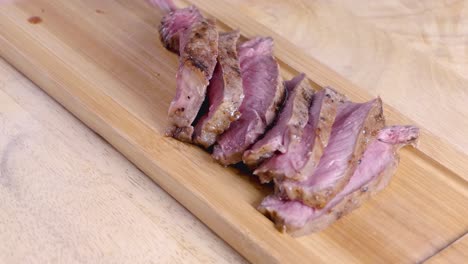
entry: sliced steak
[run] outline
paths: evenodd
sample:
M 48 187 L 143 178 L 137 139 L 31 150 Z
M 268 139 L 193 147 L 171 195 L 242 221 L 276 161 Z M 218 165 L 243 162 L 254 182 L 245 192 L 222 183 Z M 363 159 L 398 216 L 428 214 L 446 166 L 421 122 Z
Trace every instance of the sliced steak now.
M 237 42 L 240 36 L 239 31 L 223 33 L 219 34 L 218 58 L 218 62 L 214 71 L 213 76 L 208 87 L 209 112 L 199 120 L 195 128 L 194 142 L 207 148 L 214 144 L 218 135 L 222 134 L 229 127 L 232 122 L 237 120 L 240 116 L 239 108 L 243 100 L 244 96 L 241 77 L 239 60 L 237 52 Z
M 162 18 L 161 23 L 159 28 L 160 38 L 162 43 L 165 48 L 178 54 L 180 46 L 179 41 L 181 33 L 186 30 L 196 23 L 200 22 L 204 19 L 200 12 L 195 6 L 191 6 L 186 8 L 180 9 L 176 9 L 171 1 L 163 0 L 151 0 L 153 4 L 159 6 L 163 11 L 170 12 Z
M 297 181 L 288 179 L 277 181 L 276 187 L 278 192 L 283 196 L 291 200 L 299 200 L 312 207 L 322 208 L 340 191 L 345 187 L 355 170 L 368 143 L 377 137 L 378 132 L 384 125 L 384 120 L 381 100 L 378 98 L 366 103 L 358 103 L 346 102 L 339 105 L 337 115 L 333 124 L 329 142 L 319 163 L 313 174 L 307 176 L 305 180 L 301 181 Z
M 276 60 L 273 56 L 273 40 L 270 38 L 263 38 L 259 37 L 248 41 L 239 46 L 239 55 L 243 86 L 245 97 L 239 109 L 241 116 L 238 120 L 232 123 L 227 131 L 219 137 L 218 143 L 214 148 L 213 157 L 221 163 L 225 165 L 234 164 L 241 161 L 243 152 L 247 149 L 265 132 L 267 127 L 273 122 L 278 108 L 283 100 L 285 92 L 284 86 L 279 71 L 279 66 Z
M 218 34 L 212 21 L 203 19 L 202 21 L 194 23 L 187 29 L 181 32 L 180 37 L 180 61 L 176 79 L 177 88 L 175 97 L 171 103 L 168 112 L 170 124 L 166 134 L 182 141 L 191 142 L 193 131 L 192 123 L 196 117 L 205 98 L 206 90 L 213 73 L 216 64 L 218 52 Z
M 334 90 L 330 88 L 325 88 L 314 94 L 308 116 L 308 120 L 300 136 L 300 140 L 293 140 L 286 152 L 278 154 L 266 161 L 258 168 L 254 172 L 260 179 L 263 183 L 271 181 L 274 178 L 278 179 L 289 178 L 296 180 L 304 180 L 307 176 L 312 175 L 328 143 L 332 126 L 334 122 L 339 104 L 344 103 L 345 97 Z
M 268 131 L 262 139 L 257 142 L 248 150 L 243 155 L 243 162 L 250 167 L 255 167 L 263 161 L 271 157 L 276 153 L 285 153 L 289 146 L 295 141 L 299 141 L 308 119 L 308 113 L 314 91 L 305 79 L 305 74 L 300 74 L 291 80 L 285 82 L 285 86 L 287 93 L 287 99 L 275 125 Z
M 372 142 L 367 149 L 362 157 L 362 161 L 354 173 L 346 187 L 322 209 L 314 209 L 305 205 L 298 201 L 292 201 L 284 200 L 277 196 L 271 195 L 265 198 L 259 207 L 260 211 L 271 218 L 279 229 L 290 233 L 297 236 L 321 230 L 358 207 L 371 196 L 386 187 L 393 175 L 398 165 L 399 157 L 397 152 L 399 148 L 409 144 L 415 144 L 419 135 L 418 128 L 411 126 L 396 126 L 386 128 L 380 131 L 378 139 Z

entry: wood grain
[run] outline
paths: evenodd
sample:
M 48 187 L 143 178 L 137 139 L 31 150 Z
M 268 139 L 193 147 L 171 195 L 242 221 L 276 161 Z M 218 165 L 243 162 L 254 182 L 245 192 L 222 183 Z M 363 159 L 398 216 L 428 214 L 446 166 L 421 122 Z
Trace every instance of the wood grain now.
M 157 263 L 241 263 L 245 262 L 235 251 L 211 232 L 191 214 L 114 149 L 4 61 L 0 59 L 0 201 L 0 241 L 0 263 L 7 263 Z
M 240 175 L 234 170 L 221 167 L 200 149 L 162 136 L 165 127 L 167 107 L 174 93 L 177 58 L 163 49 L 157 40 L 157 31 L 154 25 L 158 24 L 162 14 L 146 5 L 143 1 L 75 1 L 71 2 L 39 0 L 0 7 L 0 54 L 95 131 L 101 135 L 143 171 L 249 260 L 260 263 L 338 262 L 415 262 L 423 260 L 445 247 L 468 229 L 466 206 L 468 199 L 468 184 L 457 172 L 464 168 L 463 153 L 444 158 L 455 165 L 446 167 L 434 161 L 433 155 L 425 155 L 422 151 L 407 149 L 402 152 L 402 163 L 391 185 L 374 199 L 323 232 L 296 239 L 278 233 L 270 222 L 254 209 L 269 190 L 257 185 L 248 177 Z M 221 25 L 239 26 L 247 36 L 272 33 L 277 43 L 276 53 L 282 62 L 284 76 L 290 76 L 303 69 L 318 85 L 332 84 L 356 99 L 369 97 L 363 91 L 318 62 L 276 33 L 239 12 L 232 12 L 232 5 L 224 4 L 209 5 L 207 1 L 196 1 L 202 8 L 219 19 Z M 431 148 L 444 150 L 438 154 L 457 153 L 451 145 L 433 145 L 440 142 L 428 128 L 424 127 L 426 132 L 425 154 Z M 41 9 L 45 10 L 42 23 L 33 25 L 27 22 L 28 18 L 39 13 Z M 411 120 L 399 111 L 392 110 L 388 112 L 391 121 Z
M 449 263 L 452 264 L 465 263 L 468 259 L 468 234 L 462 237 L 436 255 L 427 260 L 425 263 L 430 264 L 440 264 L 438 263 L 445 264 Z

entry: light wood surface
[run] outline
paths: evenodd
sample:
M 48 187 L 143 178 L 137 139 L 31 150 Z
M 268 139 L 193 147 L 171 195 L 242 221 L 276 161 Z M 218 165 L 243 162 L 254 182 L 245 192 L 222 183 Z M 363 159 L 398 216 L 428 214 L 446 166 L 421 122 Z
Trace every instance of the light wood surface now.
M 241 263 L 246 262 L 236 252 L 114 149 L 42 91 L 0 58 L 0 212 L 0 263 Z
M 465 235 L 444 249 L 438 254 L 434 256 L 426 261 L 427 264 L 453 264 L 466 263 L 468 256 L 468 235 Z
M 161 18 L 161 12 L 151 9 L 142 1 L 75 1 L 71 2 L 39 0 L 0 6 L 0 54 L 85 123 L 107 140 L 130 160 L 236 249 L 253 262 L 349 262 L 417 262 L 432 256 L 468 231 L 467 217 L 468 187 L 465 179 L 466 153 L 432 126 L 434 122 L 418 107 L 426 102 L 411 103 L 413 88 L 406 86 L 407 96 L 399 97 L 391 93 L 381 95 L 392 107 L 387 106 L 387 113 L 391 122 L 416 121 L 425 131 L 420 150 L 402 150 L 402 163 L 391 185 L 374 199 L 323 232 L 296 239 L 278 233 L 270 222 L 254 209 L 268 190 L 232 169 L 223 168 L 212 161 L 208 154 L 198 148 L 163 137 L 167 107 L 174 93 L 177 58 L 163 49 L 157 40 L 156 26 Z M 279 33 L 275 27 L 258 23 L 245 9 L 238 13 L 235 4 L 225 2 L 192 1 L 220 21 L 221 26 L 239 27 L 246 36 L 258 34 L 275 36 L 277 51 L 285 77 L 302 70 L 319 85 L 331 84 L 355 99 L 367 98 L 374 93 L 365 86 L 354 85 L 319 62 L 305 49 L 299 49 Z M 464 121 L 447 118 L 445 124 L 454 129 L 454 135 L 464 134 Z M 433 118 L 448 117 L 451 113 L 450 104 L 441 99 L 441 110 Z M 30 24 L 27 19 L 37 14 L 44 20 L 39 24 Z M 451 95 L 463 96 L 455 86 Z M 464 113 L 456 101 L 452 107 Z M 430 86 L 421 96 L 434 91 Z M 403 89 L 397 81 L 393 87 Z M 333 53 L 333 49 L 324 52 Z

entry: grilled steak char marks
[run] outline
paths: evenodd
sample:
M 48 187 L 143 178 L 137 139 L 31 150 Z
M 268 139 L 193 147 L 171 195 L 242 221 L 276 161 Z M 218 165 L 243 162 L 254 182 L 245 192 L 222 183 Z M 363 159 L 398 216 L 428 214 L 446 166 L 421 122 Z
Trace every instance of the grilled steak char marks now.
M 270 181 L 274 178 L 280 180 L 284 178 L 290 178 L 296 180 L 304 180 L 306 176 L 312 175 L 327 144 L 330 136 L 330 132 L 336 116 L 338 105 L 344 103 L 345 97 L 334 90 L 330 88 L 325 88 L 313 94 L 312 102 L 308 116 L 308 120 L 303 130 L 301 139 L 293 141 L 286 152 L 278 154 L 265 162 L 258 168 L 253 173 L 259 176 L 261 182 L 265 183 Z
M 203 20 L 192 25 L 180 35 L 180 61 L 176 79 L 177 86 L 176 95 L 170 105 L 168 114 L 170 125 L 166 134 L 182 141 L 191 142 L 193 131 L 192 123 L 196 117 L 205 98 L 206 90 L 213 73 L 216 64 L 218 52 L 218 33 L 213 22 L 209 20 Z
M 273 195 L 266 197 L 261 204 L 259 208 L 260 211 L 271 218 L 279 229 L 290 233 L 297 236 L 306 234 L 324 229 L 332 223 L 360 206 L 367 199 L 387 186 L 398 165 L 399 157 L 397 152 L 399 148 L 408 145 L 415 145 L 419 135 L 418 128 L 411 126 L 395 126 L 385 128 L 380 131 L 377 139 L 371 143 L 363 155 L 362 160 L 346 187 L 322 209 L 316 209 L 309 207 L 298 201 L 294 201 L 284 200 L 280 197 Z
M 179 40 L 182 33 L 196 23 L 200 22 L 204 19 L 200 12 L 195 6 L 191 6 L 186 8 L 180 9 L 176 9 L 172 6 L 165 6 L 167 1 L 156 0 L 152 0 L 154 4 L 160 6 L 164 10 L 168 12 L 162 19 L 159 29 L 160 37 L 163 46 L 169 50 L 178 54 L 180 46 Z
M 267 132 L 263 138 L 253 145 L 251 149 L 247 150 L 243 155 L 243 161 L 250 167 L 255 167 L 262 162 L 262 161 L 271 157 L 277 152 L 282 153 L 286 152 L 290 144 L 294 141 L 299 141 L 301 137 L 308 118 L 308 112 L 314 91 L 308 84 L 304 74 L 300 74 L 291 80 L 285 82 L 285 87 L 287 91 L 287 98 L 283 108 L 275 125 Z
M 209 104 L 209 112 L 204 116 L 198 122 L 195 128 L 195 133 L 194 142 L 207 148 L 214 144 L 218 135 L 222 134 L 230 126 L 231 122 L 236 121 L 240 116 L 239 108 L 243 100 L 244 96 L 239 61 L 237 51 L 237 42 L 240 36 L 239 31 L 224 33 L 220 33 L 219 37 L 218 58 L 218 62 L 215 69 L 207 91 Z
M 378 131 L 384 126 L 384 122 L 381 99 L 378 98 L 368 102 L 360 104 L 359 103 L 345 102 L 339 106 L 337 115 L 331 131 L 329 142 L 319 163 L 316 170 L 303 181 L 285 180 L 276 182 L 277 192 L 291 200 L 299 200 L 308 205 L 314 207 L 322 208 L 340 191 L 345 187 L 356 168 L 369 142 L 376 138 Z
M 218 160 L 221 164 L 228 165 L 237 163 L 241 161 L 243 152 L 248 148 L 264 133 L 266 129 L 273 121 L 279 106 L 283 101 L 285 90 L 279 71 L 279 66 L 276 60 L 273 56 L 273 40 L 270 38 L 264 38 L 258 37 L 241 44 L 238 49 L 243 86 L 245 97 L 239 109 L 241 116 L 238 120 L 232 123 L 228 130 L 218 138 L 218 143 L 214 148 L 213 157 Z

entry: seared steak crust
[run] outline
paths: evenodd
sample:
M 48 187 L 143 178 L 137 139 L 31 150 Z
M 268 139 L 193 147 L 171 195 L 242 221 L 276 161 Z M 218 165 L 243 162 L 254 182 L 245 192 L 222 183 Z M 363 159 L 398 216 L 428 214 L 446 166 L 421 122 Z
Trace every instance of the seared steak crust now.
M 340 94 L 331 88 L 327 87 L 317 92 L 313 95 L 312 102 L 308 115 L 308 120 L 298 140 L 292 141 L 288 149 L 285 153 L 280 153 L 265 162 L 253 172 L 260 177 L 262 183 L 268 182 L 272 179 L 282 180 L 284 178 L 288 178 L 296 180 L 303 180 L 312 174 L 317 166 L 325 148 L 328 144 L 329 139 L 332 127 L 336 116 L 338 105 L 344 103 L 345 96 Z
M 244 98 L 239 60 L 237 52 L 237 42 L 240 36 L 239 31 L 224 33 L 220 33 L 219 37 L 218 58 L 218 62 L 208 88 L 209 111 L 205 116 L 200 119 L 195 128 L 195 133 L 194 142 L 207 148 L 214 144 L 218 135 L 222 134 L 230 126 L 231 122 L 236 121 L 240 116 L 239 108 Z
M 279 71 L 279 66 L 276 60 L 273 56 L 273 40 L 270 38 L 263 38 L 259 37 L 243 43 L 239 47 L 239 55 L 243 86 L 245 97 L 239 109 L 241 116 L 239 119 L 231 124 L 228 130 L 218 138 L 218 143 L 214 148 L 213 157 L 218 160 L 221 164 L 226 165 L 234 164 L 241 161 L 243 152 L 248 148 L 264 133 L 266 129 L 273 121 L 279 106 L 283 100 L 285 92 L 284 86 Z
M 168 113 L 170 124 L 166 134 L 174 137 L 182 141 L 191 142 L 193 131 L 192 123 L 196 117 L 205 98 L 206 93 L 206 89 L 212 76 L 216 64 L 216 60 L 218 53 L 218 33 L 213 22 L 209 20 L 203 20 L 192 25 L 180 35 L 180 61 L 177 76 L 177 88 L 176 95 L 170 105 Z
M 344 188 L 353 174 L 369 142 L 375 139 L 379 131 L 384 125 L 384 120 L 381 100 L 378 98 L 369 102 L 361 104 L 346 102 L 339 107 L 337 116 L 333 125 L 332 130 L 328 144 L 321 159 L 314 173 L 310 175 L 303 181 L 285 180 L 276 182 L 277 192 L 281 195 L 291 200 L 298 200 L 309 206 L 314 207 L 322 208 L 340 191 Z
M 396 170 L 399 160 L 398 149 L 407 145 L 415 145 L 419 136 L 419 129 L 412 126 L 393 126 L 382 129 L 379 133 L 377 140 L 373 141 L 363 155 L 362 160 L 346 187 L 322 209 L 314 209 L 298 201 L 292 201 L 283 199 L 279 196 L 271 195 L 265 198 L 258 209 L 273 220 L 278 229 L 288 232 L 296 236 L 303 235 L 323 229 L 358 207 L 370 197 L 385 188 L 388 184 Z
M 161 5 L 166 4 L 165 1 L 157 1 L 156 0 L 154 4 L 159 6 L 165 10 L 171 11 L 163 17 L 160 24 L 159 31 L 160 39 L 164 47 L 173 52 L 179 54 L 180 42 L 179 44 L 180 35 L 194 24 L 205 19 L 194 5 L 186 8 L 180 9 L 175 9 L 173 10 Z
M 265 160 L 271 157 L 276 153 L 285 153 L 291 144 L 295 141 L 299 141 L 308 119 L 308 112 L 311 102 L 313 94 L 313 90 L 305 79 L 305 74 L 300 74 L 291 80 L 284 83 L 287 91 L 287 99 L 276 123 L 270 130 L 266 132 L 265 136 L 243 154 L 243 161 L 250 167 L 255 167 Z

